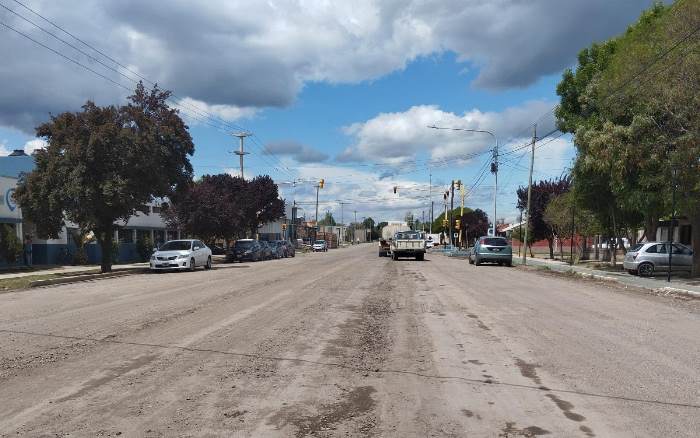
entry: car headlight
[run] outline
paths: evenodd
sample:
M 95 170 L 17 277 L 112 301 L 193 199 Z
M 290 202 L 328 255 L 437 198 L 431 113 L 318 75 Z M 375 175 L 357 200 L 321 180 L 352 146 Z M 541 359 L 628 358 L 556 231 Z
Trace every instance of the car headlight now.
M 185 259 L 189 258 L 189 255 L 185 254 L 184 255 L 180 255 L 179 254 L 178 259 Z
M 252 252 L 249 250 L 247 250 L 243 253 L 245 254 L 249 254 Z

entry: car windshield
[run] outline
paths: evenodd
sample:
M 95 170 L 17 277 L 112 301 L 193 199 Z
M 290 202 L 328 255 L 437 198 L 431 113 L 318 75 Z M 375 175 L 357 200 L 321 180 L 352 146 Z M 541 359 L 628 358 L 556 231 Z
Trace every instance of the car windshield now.
M 235 246 L 237 248 L 241 248 L 246 249 L 252 247 L 254 243 L 253 241 L 236 241 Z
M 633 246 L 629 249 L 629 252 L 637 252 L 645 245 L 643 244 L 637 244 Z
M 496 246 L 508 246 L 508 243 L 506 239 L 500 238 L 484 238 L 482 242 L 483 245 Z
M 325 244 L 325 241 L 323 240 L 317 240 L 313 243 L 318 244 Z
M 400 232 L 396 233 L 396 239 L 420 239 L 420 233 L 418 232 L 411 231 L 408 231 L 404 232 Z
M 162 245 L 159 249 L 159 251 L 185 251 L 191 249 L 191 241 L 169 241 Z

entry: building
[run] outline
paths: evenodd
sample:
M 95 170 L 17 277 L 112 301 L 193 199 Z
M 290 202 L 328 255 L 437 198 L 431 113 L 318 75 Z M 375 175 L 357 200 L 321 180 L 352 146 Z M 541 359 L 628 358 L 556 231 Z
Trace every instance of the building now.
M 39 239 L 34 226 L 23 218 L 21 211 L 12 197 L 21 174 L 30 172 L 35 168 L 34 158 L 25 154 L 22 150 L 17 150 L 6 157 L 0 157 L 0 223 L 10 224 L 15 230 L 19 239 L 25 241 L 28 236 L 31 243 L 32 264 L 71 264 L 77 251 L 78 246 L 75 240 L 77 225 L 67 221 L 56 239 Z M 169 229 L 160 214 L 163 200 L 156 199 L 146 205 L 141 206 L 136 213 L 127 221 L 116 221 L 117 229 L 113 240 L 117 243 L 116 261 L 121 262 L 141 261 L 143 257 L 139 247 L 162 243 L 167 240 L 181 238 L 181 233 L 177 230 Z M 93 241 L 84 246 L 88 263 L 98 263 L 101 258 L 101 250 L 98 244 Z

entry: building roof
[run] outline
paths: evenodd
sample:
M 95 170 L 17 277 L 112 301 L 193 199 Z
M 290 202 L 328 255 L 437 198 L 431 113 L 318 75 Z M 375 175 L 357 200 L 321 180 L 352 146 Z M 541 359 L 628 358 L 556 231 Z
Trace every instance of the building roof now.
M 35 166 L 34 156 L 20 155 L 18 156 L 10 156 L 0 157 L 0 176 L 4 176 L 14 178 L 19 178 L 20 174 L 24 173 L 28 173 L 34 170 Z

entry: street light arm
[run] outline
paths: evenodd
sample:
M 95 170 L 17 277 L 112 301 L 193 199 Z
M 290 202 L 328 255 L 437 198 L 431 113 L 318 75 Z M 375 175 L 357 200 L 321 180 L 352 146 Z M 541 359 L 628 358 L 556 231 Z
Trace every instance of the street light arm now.
M 498 139 L 494 133 L 490 131 L 486 130 L 472 129 L 463 128 L 447 127 L 440 127 L 433 125 L 428 125 L 427 127 L 431 129 L 442 130 L 461 131 L 466 132 L 470 132 L 485 133 L 491 135 L 496 143 L 497 147 L 498 145 Z

